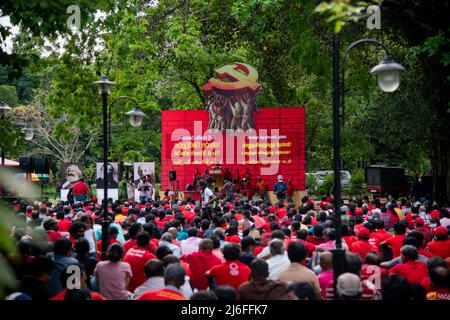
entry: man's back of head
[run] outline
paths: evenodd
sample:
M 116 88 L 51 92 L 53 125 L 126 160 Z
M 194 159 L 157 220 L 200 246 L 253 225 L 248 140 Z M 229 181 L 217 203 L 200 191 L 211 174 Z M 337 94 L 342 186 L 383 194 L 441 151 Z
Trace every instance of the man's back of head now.
M 179 289 L 185 282 L 185 275 L 186 275 L 185 271 L 183 267 L 180 263 L 172 263 L 167 266 L 164 272 L 164 277 L 165 285 L 172 285 Z
M 269 266 L 267 262 L 265 260 L 261 259 L 256 259 L 251 262 L 250 266 L 251 272 L 251 278 L 254 280 L 266 280 L 269 275 Z
M 282 240 L 275 238 L 276 239 L 272 239 L 269 243 L 269 247 L 271 256 L 273 257 L 275 256 L 284 254 L 285 250 L 284 242 Z
M 145 275 L 147 279 L 151 278 L 152 277 L 163 277 L 165 269 L 164 264 L 161 260 L 157 259 L 150 259 L 146 264 L 144 268 Z

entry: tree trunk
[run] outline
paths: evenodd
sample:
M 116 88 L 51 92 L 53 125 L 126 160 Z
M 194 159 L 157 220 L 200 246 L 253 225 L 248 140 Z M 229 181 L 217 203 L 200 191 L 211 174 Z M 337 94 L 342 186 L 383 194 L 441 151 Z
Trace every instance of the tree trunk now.
M 450 200 L 450 142 L 446 137 L 438 136 L 438 132 L 433 139 L 434 143 L 430 146 L 431 148 L 430 152 L 431 156 L 431 174 L 433 178 L 433 195 L 436 191 L 437 184 L 437 177 L 441 177 L 445 180 L 444 187 L 445 185 L 444 196 L 446 201 Z

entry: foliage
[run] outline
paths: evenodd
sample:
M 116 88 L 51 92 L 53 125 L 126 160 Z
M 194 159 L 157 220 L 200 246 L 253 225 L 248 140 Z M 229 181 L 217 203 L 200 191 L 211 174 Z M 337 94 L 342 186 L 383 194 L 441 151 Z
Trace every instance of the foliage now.
M 4 255 L 12 254 L 17 252 L 17 246 L 10 235 L 12 226 L 21 227 L 25 227 L 24 223 L 18 220 L 13 214 L 5 205 L 3 201 L 0 201 L 0 252 Z M 2 182 L 2 185 L 11 190 L 15 190 L 20 193 L 29 195 L 33 197 L 37 195 L 37 191 L 31 183 L 17 180 L 13 171 L 5 168 L 0 168 L 0 178 Z M 5 288 L 16 289 L 16 284 L 14 272 L 6 260 L 2 258 L 0 261 L 0 299 L 4 299 L 5 295 Z
M 334 174 L 326 174 L 323 179 L 323 183 L 317 188 L 316 193 L 317 194 L 323 196 L 324 196 L 329 193 L 332 193 L 334 182 Z
M 18 99 L 16 91 L 16 87 L 9 85 L 0 85 L 0 102 L 6 103 L 8 106 L 13 107 L 18 103 Z
M 325 21 L 333 26 L 334 32 L 339 33 L 342 29 L 349 22 L 357 22 L 364 17 L 367 7 L 371 4 L 379 4 L 382 0 L 362 1 L 356 0 L 332 0 L 334 1 L 322 2 L 316 7 L 315 11 L 324 15 L 328 18 Z
M 315 175 L 311 174 L 307 174 L 306 176 L 305 187 L 310 193 L 314 193 L 317 187 L 317 180 Z
M 357 170 L 352 173 L 349 183 L 350 184 L 349 193 L 352 195 L 360 195 L 364 193 L 365 191 L 365 174 L 363 170 Z

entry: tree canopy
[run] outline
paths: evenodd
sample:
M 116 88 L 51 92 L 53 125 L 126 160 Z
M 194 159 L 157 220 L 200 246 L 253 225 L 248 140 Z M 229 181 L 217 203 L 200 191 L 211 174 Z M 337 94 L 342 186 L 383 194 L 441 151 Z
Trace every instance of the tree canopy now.
M 1 15 L 8 15 L 21 31 L 14 39 L 13 54 L 2 53 L 0 73 L 0 99 L 7 100 L 18 110 L 13 115 L 30 122 L 32 115 L 39 116 L 37 140 L 18 151 L 43 153 L 53 157 L 55 161 L 75 161 L 81 159 L 89 166 L 101 157 L 101 103 L 93 82 L 105 74 L 118 84 L 110 98 L 127 95 L 138 101 L 147 117 L 142 128 L 131 128 L 124 113 L 135 106 L 125 101 L 117 104 L 112 111 L 112 133 L 111 158 L 118 160 L 150 160 L 158 163 L 160 159 L 161 124 L 160 111 L 171 109 L 203 109 L 204 98 L 201 88 L 217 67 L 237 61 L 251 64 L 258 70 L 261 89 L 257 102 L 259 108 L 304 105 L 307 111 L 306 154 L 308 171 L 332 168 L 332 148 L 331 105 L 332 79 L 331 48 L 333 32 L 338 32 L 343 48 L 359 38 L 373 38 L 384 42 L 390 49 L 395 59 L 406 67 L 399 90 L 392 94 L 381 93 L 368 70 L 384 57 L 378 48 L 362 47 L 352 51 L 347 60 L 345 77 L 346 87 L 346 112 L 343 133 L 342 156 L 344 168 L 353 170 L 367 164 L 380 163 L 400 165 L 411 174 L 419 172 L 445 176 L 450 193 L 450 139 L 448 134 L 449 112 L 449 31 L 444 12 L 450 2 L 437 0 L 336 1 L 326 2 L 299 0 L 286 1 L 268 0 L 214 0 L 106 1 L 58 1 L 58 6 L 49 1 L 7 1 L 0 4 Z M 373 4 L 381 5 L 381 29 L 366 29 L 367 7 Z M 67 28 L 67 5 L 78 4 L 82 10 L 81 28 L 77 30 Z M 94 14 L 101 11 L 107 16 L 94 20 Z

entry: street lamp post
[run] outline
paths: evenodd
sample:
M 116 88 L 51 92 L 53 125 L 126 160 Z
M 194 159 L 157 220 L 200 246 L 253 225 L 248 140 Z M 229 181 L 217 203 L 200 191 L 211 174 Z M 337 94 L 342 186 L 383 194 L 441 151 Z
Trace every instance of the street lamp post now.
M 7 104 L 3 102 L 0 102 L 0 106 L 1 116 L 2 122 L 5 118 L 5 115 L 6 111 L 11 110 L 11 107 Z M 5 165 L 5 151 L 3 147 L 1 150 L 1 158 L 2 158 L 1 162 L 1 166 L 4 167 Z
M 334 191 L 333 189 L 336 238 L 336 245 L 333 254 L 334 287 L 335 297 L 337 293 L 336 287 L 337 283 L 337 279 L 345 270 L 345 252 L 342 247 L 341 216 L 341 181 L 340 174 L 341 168 L 340 147 L 341 143 L 340 136 L 341 117 L 340 110 L 340 106 L 345 111 L 345 90 L 344 83 L 345 61 L 350 50 L 355 47 L 364 44 L 369 44 L 381 46 L 387 55 L 379 64 L 370 70 L 370 74 L 376 74 L 378 78 L 378 84 L 381 90 L 385 92 L 393 92 L 398 88 L 400 80 L 399 77 L 399 72 L 405 70 L 405 68 L 393 60 L 390 56 L 389 51 L 385 45 L 379 41 L 372 39 L 361 39 L 350 44 L 344 53 L 341 70 L 339 65 L 340 53 L 339 55 L 340 41 L 338 35 L 334 32 L 333 39 L 333 140 L 334 162 Z
M 141 110 L 137 102 L 130 97 L 122 96 L 112 100 L 108 109 L 108 95 L 110 95 L 112 87 L 117 85 L 115 83 L 108 80 L 105 75 L 100 80 L 93 82 L 97 87 L 102 98 L 103 131 L 103 195 L 104 195 L 102 207 L 102 216 L 103 220 L 102 225 L 102 260 L 106 260 L 109 238 L 108 230 L 110 222 L 108 212 L 108 145 L 108 138 L 110 126 L 110 114 L 111 108 L 115 103 L 116 101 L 125 99 L 130 100 L 136 104 L 136 107 L 131 111 L 126 114 L 130 117 L 130 123 L 135 127 L 140 126 L 145 115 Z

